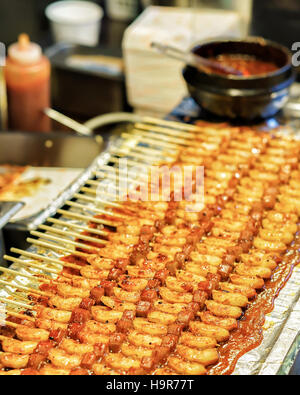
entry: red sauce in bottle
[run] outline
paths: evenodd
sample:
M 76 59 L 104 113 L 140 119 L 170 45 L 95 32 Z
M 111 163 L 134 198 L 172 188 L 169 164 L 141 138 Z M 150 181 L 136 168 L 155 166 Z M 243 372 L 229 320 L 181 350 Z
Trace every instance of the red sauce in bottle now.
M 43 113 L 43 109 L 50 106 L 50 63 L 48 59 L 42 55 L 41 48 L 36 44 L 30 43 L 29 39 L 27 35 L 21 35 L 17 44 L 12 45 L 9 49 L 9 55 L 7 59 L 5 70 L 5 75 L 7 87 L 8 101 L 9 128 L 13 130 L 40 132 L 49 132 L 51 128 L 51 120 Z

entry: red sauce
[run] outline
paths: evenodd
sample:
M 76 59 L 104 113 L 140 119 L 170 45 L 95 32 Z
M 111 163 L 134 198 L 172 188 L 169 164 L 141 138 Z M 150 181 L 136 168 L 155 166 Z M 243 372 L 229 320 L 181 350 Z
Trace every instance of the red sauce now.
M 266 315 L 272 312 L 274 308 L 274 304 L 275 300 L 288 281 L 292 274 L 293 270 L 300 262 L 300 234 L 298 234 L 293 245 L 289 250 L 289 254 L 286 255 L 283 260 L 278 266 L 271 280 L 267 282 L 264 290 L 251 305 L 240 322 L 238 329 L 233 332 L 228 342 L 219 348 L 220 359 L 218 364 L 212 367 L 209 371 L 209 375 L 229 375 L 233 373 L 238 361 L 243 355 L 259 346 L 263 340 L 263 329 Z
M 8 102 L 9 123 L 10 129 L 15 130 L 38 132 L 49 132 L 51 128 L 51 123 L 49 118 L 44 114 L 43 110 L 50 106 L 50 63 L 47 58 L 43 57 L 37 64 L 26 66 L 20 64 L 8 57 L 6 62 L 5 73 L 7 86 Z
M 211 58 L 211 60 L 216 61 L 224 66 L 230 67 L 236 70 L 241 72 L 245 76 L 250 76 L 261 75 L 274 72 L 278 70 L 278 66 L 273 63 L 260 60 L 254 57 L 243 55 L 223 54 L 215 58 Z

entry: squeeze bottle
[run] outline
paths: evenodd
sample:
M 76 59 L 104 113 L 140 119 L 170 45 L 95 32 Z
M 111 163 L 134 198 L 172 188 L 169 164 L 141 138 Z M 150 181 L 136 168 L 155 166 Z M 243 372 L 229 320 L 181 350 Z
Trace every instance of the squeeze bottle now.
M 8 109 L 9 128 L 13 130 L 37 132 L 49 132 L 51 128 L 51 120 L 42 112 L 45 108 L 50 107 L 50 80 L 51 68 L 49 60 L 43 55 L 41 47 L 37 44 L 31 42 L 27 34 L 21 34 L 17 43 L 11 45 L 8 50 L 8 55 L 5 68 L 5 76 L 7 87 Z

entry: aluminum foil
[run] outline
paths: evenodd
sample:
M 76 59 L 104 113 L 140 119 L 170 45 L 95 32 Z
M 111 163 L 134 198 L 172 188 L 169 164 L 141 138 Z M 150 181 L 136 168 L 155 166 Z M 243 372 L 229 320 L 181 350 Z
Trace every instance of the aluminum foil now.
M 300 325 L 300 267 L 295 267 L 292 275 L 286 285 L 281 291 L 275 302 L 274 310 L 266 316 L 266 320 L 263 331 L 264 339 L 260 346 L 244 355 L 237 363 L 234 375 L 274 375 L 279 374 L 284 360 L 285 366 L 284 373 L 288 374 L 294 362 L 297 352 L 293 353 L 289 358 L 285 358 L 298 336 Z
M 275 302 L 275 308 L 266 318 L 263 332 L 264 338 L 260 346 L 244 355 L 237 363 L 234 375 L 265 375 L 288 374 L 300 349 L 300 337 L 299 333 L 300 323 L 300 267 L 296 267 L 291 277 L 279 295 Z M 118 149 L 122 148 L 130 151 L 130 146 L 132 147 L 138 142 L 133 138 L 130 142 L 119 139 L 110 144 L 106 152 L 102 153 L 81 178 L 65 195 L 61 197 L 61 206 L 65 200 L 70 198 L 70 192 L 76 193 L 91 176 L 98 166 L 104 165 L 109 163 L 111 158 L 110 149 Z M 12 264 L 11 269 L 16 270 L 21 275 L 13 276 L 5 274 L 0 278 L 10 282 L 11 286 L 0 286 L 0 297 L 16 297 L 16 290 L 12 285 L 17 284 L 34 288 L 37 288 L 37 283 L 29 279 L 22 277 L 21 273 L 28 274 L 36 273 L 40 275 L 40 270 L 29 269 L 18 264 Z M 66 255 L 66 253 L 60 253 L 37 247 L 31 246 L 28 251 L 34 253 L 44 256 L 58 259 Z M 86 223 L 79 221 L 64 218 L 65 222 L 71 222 L 80 225 L 86 225 Z M 87 204 L 87 214 L 93 216 L 93 204 Z M 44 272 L 50 275 L 46 268 L 53 268 L 53 264 L 48 264 L 43 262 Z M 55 214 L 55 208 L 53 207 L 45 215 L 44 221 L 49 216 Z M 288 128 L 280 132 L 291 134 L 295 133 Z M 63 246 L 74 251 L 74 246 L 66 244 Z M 72 207 L 69 211 L 76 212 L 82 212 Z M 57 269 L 61 269 L 63 265 L 57 265 Z M 22 258 L 26 261 L 33 261 L 30 258 L 26 259 Z M 57 243 L 51 241 L 52 245 Z M 89 212 L 88 207 L 92 207 Z M 21 297 L 22 292 L 18 293 Z

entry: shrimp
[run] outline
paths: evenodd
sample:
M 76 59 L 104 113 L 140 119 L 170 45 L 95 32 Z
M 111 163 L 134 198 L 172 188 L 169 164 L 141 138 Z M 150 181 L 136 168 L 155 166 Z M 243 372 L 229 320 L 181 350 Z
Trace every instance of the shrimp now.
M 16 330 L 16 334 L 18 338 L 24 341 L 33 341 L 31 342 L 39 341 L 37 342 L 43 341 L 47 341 L 49 338 L 49 331 L 42 329 L 35 328 L 31 328 L 24 326 L 19 326 Z
M 55 367 L 63 369 L 73 369 L 80 366 L 81 364 L 82 357 L 79 355 L 72 354 L 72 355 L 69 354 L 63 350 L 57 349 L 51 349 L 49 353 L 48 358 L 53 364 Z
M 72 311 L 80 306 L 82 299 L 83 298 L 77 297 L 64 298 L 58 295 L 53 295 L 49 300 L 49 302 L 52 306 L 61 310 L 68 311 Z
M 146 319 L 141 318 L 137 318 L 133 321 L 133 325 L 136 330 L 142 333 L 144 333 L 155 336 L 162 336 L 167 335 L 168 331 L 167 326 L 163 324 L 150 322 Z
M 204 366 L 202 364 L 190 362 L 186 362 L 180 358 L 175 357 L 171 356 L 169 359 L 168 364 L 171 368 L 177 372 L 177 373 L 185 375 L 205 375 L 207 371 L 206 370 Z
M 52 364 L 48 364 L 41 368 L 40 373 L 41 375 L 50 376 L 63 376 L 70 375 L 71 371 L 70 369 L 64 369 L 58 368 L 52 365 Z
M 69 354 L 83 355 L 88 353 L 92 353 L 94 351 L 94 347 L 92 345 L 86 344 L 82 344 L 74 340 L 70 339 L 63 339 L 63 340 L 60 344 L 60 348 L 67 352 Z
M 214 364 L 219 361 L 219 356 L 217 350 L 214 348 L 207 349 L 203 350 L 199 350 L 183 345 L 178 345 L 176 351 L 180 356 L 187 360 L 191 362 L 197 362 L 206 366 Z
M 20 355 L 12 353 L 3 353 L 1 354 L 0 355 L 0 361 L 5 367 L 15 369 L 21 369 L 27 367 L 29 360 L 29 355 Z
M 77 288 L 67 284 L 58 284 L 57 287 L 57 291 L 60 296 L 64 298 L 82 298 L 80 299 L 88 298 L 90 295 L 90 291 L 82 288 Z
M 25 355 L 29 355 L 32 354 L 37 347 L 38 346 L 38 342 L 26 341 L 22 341 L 11 339 L 7 339 L 2 341 L 2 348 L 5 352 L 10 353 Z
M 44 307 L 39 307 L 36 309 L 38 313 L 38 317 L 43 319 L 56 321 L 60 323 L 69 323 L 71 319 L 72 313 L 68 311 L 65 311 L 56 309 L 52 309 Z

